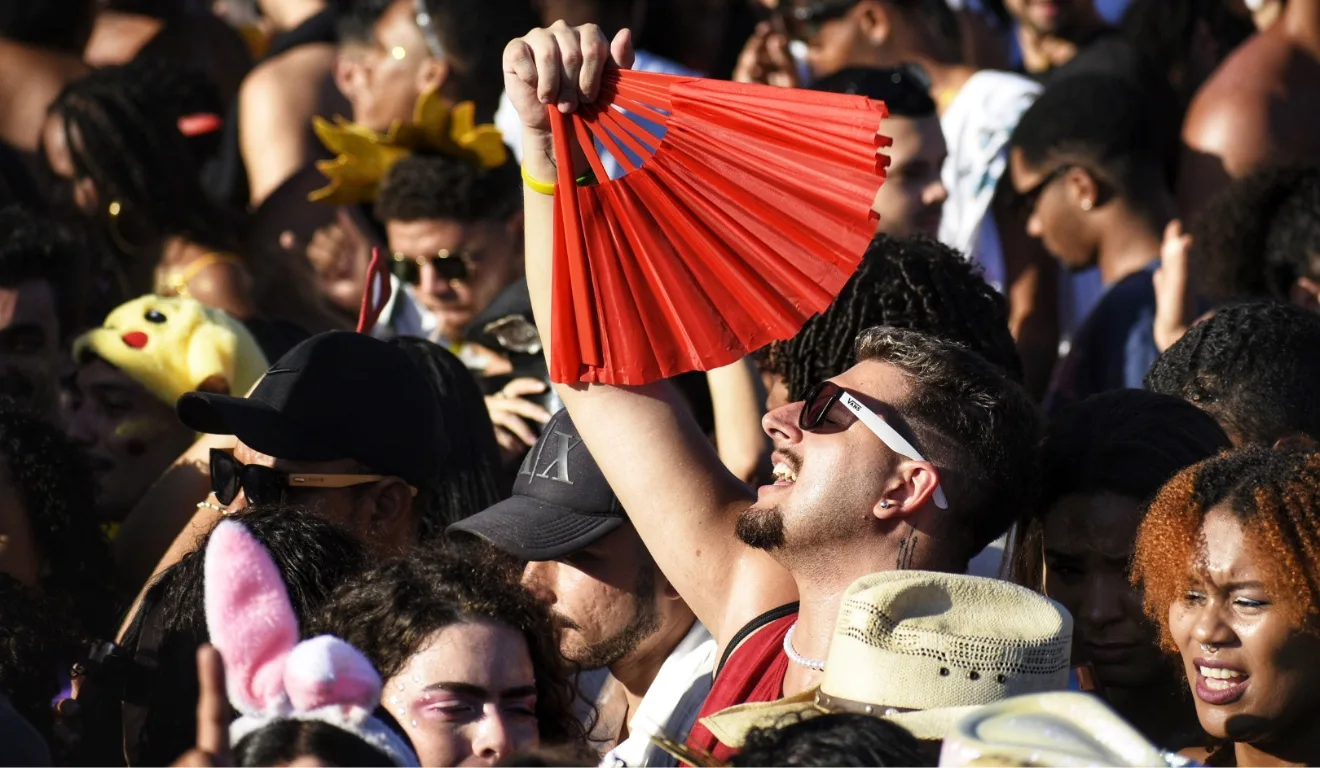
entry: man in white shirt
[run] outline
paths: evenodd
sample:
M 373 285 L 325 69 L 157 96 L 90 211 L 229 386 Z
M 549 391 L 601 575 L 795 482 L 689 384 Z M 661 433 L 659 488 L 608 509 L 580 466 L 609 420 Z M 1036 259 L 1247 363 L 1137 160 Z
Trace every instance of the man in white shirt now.
M 565 657 L 585 670 L 608 668 L 611 676 L 595 700 L 599 718 L 593 725 L 593 740 L 608 750 L 602 765 L 673 766 L 677 761 L 651 743 L 651 736 L 661 734 L 682 743 L 708 694 L 717 643 L 661 573 L 565 411 L 560 411 L 550 422 L 520 469 L 511 498 L 449 528 L 449 534 L 473 534 L 527 563 L 522 582 L 548 602 L 562 625 L 561 649 Z

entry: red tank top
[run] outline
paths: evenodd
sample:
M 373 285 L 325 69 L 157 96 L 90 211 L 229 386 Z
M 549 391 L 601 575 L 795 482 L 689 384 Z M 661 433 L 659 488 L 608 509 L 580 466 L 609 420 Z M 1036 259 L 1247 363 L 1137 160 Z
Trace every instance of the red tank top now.
M 799 613 L 795 612 L 767 624 L 753 634 L 730 655 L 716 678 L 687 740 L 688 746 L 710 753 L 721 762 L 727 762 L 738 750 L 724 745 L 701 723 L 701 719 L 735 705 L 775 701 L 782 697 L 784 679 L 788 668 L 789 660 L 783 649 L 784 638 L 797 619 Z

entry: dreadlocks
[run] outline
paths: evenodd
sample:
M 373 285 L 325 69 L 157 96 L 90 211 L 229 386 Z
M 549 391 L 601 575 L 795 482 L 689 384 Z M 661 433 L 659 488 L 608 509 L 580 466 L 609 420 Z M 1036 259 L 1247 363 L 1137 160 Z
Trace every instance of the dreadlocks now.
M 917 331 L 964 345 L 1021 382 L 1022 367 L 1009 328 L 1005 300 L 987 284 L 975 266 L 952 249 L 926 237 L 899 239 L 877 234 L 857 270 L 828 310 L 808 321 L 797 335 L 785 342 L 774 343 L 760 354 L 763 371 L 784 377 L 791 402 L 801 400 L 812 385 L 842 373 L 855 363 L 854 346 L 861 332 L 878 325 Z
M 51 107 L 51 113 L 62 120 L 78 176 L 92 180 L 101 207 L 118 202 L 122 217 L 130 219 L 144 247 L 172 234 L 218 250 L 236 251 L 240 242 L 237 224 L 208 198 L 201 185 L 198 169 L 205 152 L 180 132 L 179 119 L 185 115 L 219 111 L 217 98 L 200 75 L 185 72 L 149 59 L 122 66 L 103 68 L 67 87 Z
M 1210 510 L 1228 511 L 1240 524 L 1250 545 L 1269 555 L 1258 559 L 1263 565 L 1270 593 L 1293 622 L 1311 632 L 1320 631 L 1316 621 L 1320 591 L 1320 454 L 1310 450 L 1252 447 L 1203 461 L 1174 476 L 1153 501 L 1137 538 L 1131 581 L 1144 587 L 1146 612 L 1161 629 L 1162 644 L 1167 650 L 1176 651 L 1169 629 L 1170 606 L 1182 599 L 1199 554 L 1200 531 Z

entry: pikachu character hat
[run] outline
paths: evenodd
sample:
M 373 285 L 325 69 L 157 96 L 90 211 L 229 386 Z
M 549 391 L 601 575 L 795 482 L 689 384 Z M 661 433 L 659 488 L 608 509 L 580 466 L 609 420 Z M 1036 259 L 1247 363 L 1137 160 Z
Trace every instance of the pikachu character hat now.
M 252 335 L 239 321 L 220 310 L 208 307 L 191 298 L 169 298 L 147 295 L 121 305 L 109 314 L 101 327 L 89 331 L 75 340 L 73 348 L 75 360 L 81 361 L 93 353 L 121 370 L 168 405 L 173 406 L 184 393 L 204 391 L 244 395 L 252 388 L 268 367 L 266 358 Z

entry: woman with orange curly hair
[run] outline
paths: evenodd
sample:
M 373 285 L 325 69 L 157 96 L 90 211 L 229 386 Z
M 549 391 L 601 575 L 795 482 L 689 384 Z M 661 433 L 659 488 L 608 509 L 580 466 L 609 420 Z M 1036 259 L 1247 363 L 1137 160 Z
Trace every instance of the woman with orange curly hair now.
M 1320 452 L 1254 447 L 1208 459 L 1176 475 L 1156 497 L 1141 528 L 1134 557 L 1133 582 L 1145 588 L 1145 610 L 1159 626 L 1164 649 L 1180 654 L 1202 728 L 1219 743 L 1207 752 L 1190 755 L 1211 765 L 1320 765 L 1320 604 Z

